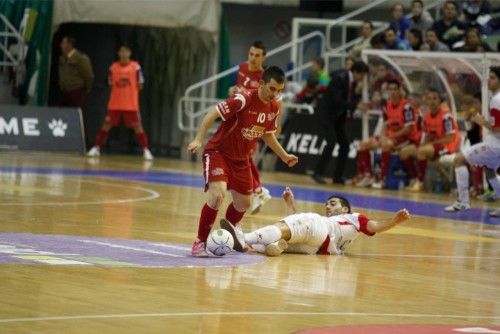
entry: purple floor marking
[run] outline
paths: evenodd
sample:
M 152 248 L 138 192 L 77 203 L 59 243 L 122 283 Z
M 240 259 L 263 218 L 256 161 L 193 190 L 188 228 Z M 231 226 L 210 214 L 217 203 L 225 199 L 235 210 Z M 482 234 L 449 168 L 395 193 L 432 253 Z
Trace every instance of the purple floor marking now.
M 252 254 L 245 254 L 234 252 L 222 257 L 195 258 L 190 255 L 191 247 L 185 244 L 163 243 L 138 240 L 115 239 L 79 236 L 49 235 L 22 233 L 0 233 L 0 263 L 44 263 L 35 257 L 49 257 L 61 260 L 73 260 L 94 265 L 144 267 L 189 267 L 230 266 L 254 264 L 263 262 L 265 257 Z M 27 259 L 19 258 L 21 256 L 33 256 L 34 258 Z

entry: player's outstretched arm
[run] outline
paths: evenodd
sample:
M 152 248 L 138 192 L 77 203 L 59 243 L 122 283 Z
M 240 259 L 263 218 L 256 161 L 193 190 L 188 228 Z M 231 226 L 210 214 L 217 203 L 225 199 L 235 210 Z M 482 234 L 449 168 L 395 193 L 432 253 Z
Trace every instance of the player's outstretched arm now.
M 188 146 L 186 150 L 190 153 L 194 153 L 202 146 L 202 142 L 207 132 L 213 124 L 217 118 L 221 117 L 220 116 L 216 108 L 212 108 L 204 117 L 202 123 L 199 128 L 195 138 Z
M 292 167 L 298 163 L 298 157 L 294 155 L 288 154 L 277 140 L 274 134 L 270 133 L 265 133 L 262 138 L 264 141 L 271 149 L 288 167 Z
M 369 220 L 367 224 L 367 228 L 368 232 L 373 233 L 380 233 L 386 231 L 407 220 L 411 217 L 409 213 L 406 209 L 402 209 L 397 212 L 391 220 L 386 222 L 380 222 L 372 220 Z
M 292 191 L 289 187 L 286 187 L 282 195 L 282 197 L 285 203 L 286 210 L 286 214 L 289 215 L 295 214 L 297 212 L 294 199 L 294 195 Z

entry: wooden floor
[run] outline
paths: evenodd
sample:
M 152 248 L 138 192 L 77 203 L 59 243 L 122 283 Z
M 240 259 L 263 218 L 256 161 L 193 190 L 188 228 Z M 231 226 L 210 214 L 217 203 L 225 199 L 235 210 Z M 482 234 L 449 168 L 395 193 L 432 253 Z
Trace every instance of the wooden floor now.
M 410 222 L 387 233 L 370 238 L 362 236 L 355 241 L 346 256 L 311 256 L 287 254 L 278 258 L 264 258 L 244 254 L 242 258 L 257 259 L 255 264 L 217 265 L 218 259 L 204 259 L 209 267 L 197 265 L 154 267 L 97 263 L 84 265 L 49 261 L 51 257 L 44 257 L 44 243 L 30 244 L 33 252 L 23 257 L 21 237 L 37 235 L 55 247 L 67 236 L 85 237 L 96 245 L 105 244 L 133 251 L 141 251 L 140 247 L 118 246 L 108 240 L 138 240 L 176 246 L 185 254 L 175 258 L 182 262 L 194 238 L 200 209 L 206 197 L 196 182 L 201 174 L 199 165 L 181 161 L 157 159 L 152 165 L 145 164 L 140 157 L 105 156 L 95 160 L 66 155 L 2 153 L 0 165 L 0 237 L 0 291 L 0 333 L 289 333 L 308 328 L 371 324 L 446 324 L 475 327 L 500 325 L 500 223 L 465 222 L 422 215 L 413 217 Z M 266 184 L 358 193 L 357 189 L 328 186 L 317 188 L 307 177 L 275 173 L 263 173 Z M 274 222 L 284 214 L 284 207 L 279 199 L 273 199 L 255 216 L 246 216 L 243 221 L 244 230 L 248 230 Z M 409 196 L 402 193 L 364 190 L 363 195 L 414 200 L 424 207 L 428 203 L 449 203 L 450 197 L 427 194 Z M 389 212 L 360 208 L 353 203 L 356 210 L 376 219 L 387 219 Z M 324 212 L 321 203 L 299 202 L 301 211 Z M 196 176 L 193 184 L 176 184 L 178 173 L 187 177 Z M 136 176 L 155 172 L 160 183 L 154 179 L 142 180 Z M 7 260 L 13 253 L 19 261 Z M 121 175 L 114 172 L 134 172 Z

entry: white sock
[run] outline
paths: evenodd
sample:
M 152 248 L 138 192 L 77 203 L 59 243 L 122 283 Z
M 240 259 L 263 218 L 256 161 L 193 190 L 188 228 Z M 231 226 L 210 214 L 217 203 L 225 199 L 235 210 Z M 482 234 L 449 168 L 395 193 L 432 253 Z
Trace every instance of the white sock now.
M 254 244 L 250 246 L 257 252 L 260 253 L 265 253 L 266 246 L 264 245 L 258 244 Z
M 266 245 L 272 243 L 281 239 L 282 235 L 281 231 L 278 226 L 273 225 L 269 225 L 257 230 L 245 234 L 245 242 L 250 245 L 257 244 L 261 244 Z
M 470 200 L 469 199 L 469 171 L 467 167 L 468 166 L 460 166 L 455 168 L 456 181 L 457 185 L 458 195 L 458 200 L 463 204 L 469 204 Z
M 496 194 L 496 198 L 500 198 L 500 176 L 498 175 L 494 176 L 496 177 L 490 178 L 488 180 L 489 182 Z

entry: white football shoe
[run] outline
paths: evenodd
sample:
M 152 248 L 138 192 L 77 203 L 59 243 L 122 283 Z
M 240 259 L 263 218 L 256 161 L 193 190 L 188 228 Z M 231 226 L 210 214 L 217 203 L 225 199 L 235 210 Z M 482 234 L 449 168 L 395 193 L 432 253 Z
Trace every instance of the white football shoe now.
M 92 157 L 99 157 L 100 155 L 100 148 L 98 146 L 94 146 L 87 152 L 87 156 Z

